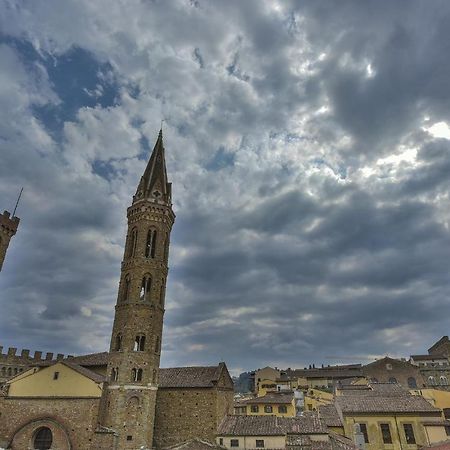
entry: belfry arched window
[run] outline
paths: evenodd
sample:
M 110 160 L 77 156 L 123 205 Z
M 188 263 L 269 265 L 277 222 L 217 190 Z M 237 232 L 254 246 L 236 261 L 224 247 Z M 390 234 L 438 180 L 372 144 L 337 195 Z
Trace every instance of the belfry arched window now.
M 146 341 L 145 335 L 137 335 L 135 339 L 134 347 L 134 351 L 144 351 L 145 347 L 145 339 Z
M 34 437 L 33 448 L 36 450 L 47 450 L 51 448 L 53 439 L 52 433 L 50 429 L 46 427 L 40 427 L 36 432 Z
M 137 243 L 138 232 L 136 228 L 134 228 L 131 232 L 128 250 L 128 257 L 131 257 L 135 255 L 135 254 Z
M 149 301 L 151 297 L 151 291 L 152 281 L 151 276 L 147 274 L 143 278 L 141 288 L 140 299 L 143 301 Z
M 446 385 L 448 384 L 448 380 L 446 376 L 442 375 L 441 377 L 440 375 L 440 385 Z
M 434 376 L 429 376 L 428 379 L 428 384 L 431 385 L 436 385 L 436 381 Z
M 117 367 L 115 368 L 113 368 L 111 372 L 111 380 L 114 381 L 118 381 L 118 377 L 119 371 Z
M 153 258 L 155 257 L 156 249 L 157 231 L 153 229 L 149 229 L 147 235 L 146 245 L 145 250 L 145 257 L 149 258 Z
M 143 370 L 139 368 L 133 368 L 131 374 L 132 381 L 133 381 L 137 382 L 142 380 Z
M 130 293 L 131 283 L 131 279 L 129 275 L 126 275 L 124 279 L 123 292 L 123 301 L 127 301 L 129 299 Z
M 116 335 L 115 341 L 115 345 L 114 349 L 115 351 L 119 351 L 122 350 L 122 336 L 120 333 Z

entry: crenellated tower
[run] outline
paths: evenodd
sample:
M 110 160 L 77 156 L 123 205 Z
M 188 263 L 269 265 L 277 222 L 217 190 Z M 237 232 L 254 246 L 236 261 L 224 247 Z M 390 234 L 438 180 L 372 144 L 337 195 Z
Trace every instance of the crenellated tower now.
M 117 431 L 119 435 L 118 449 L 152 449 L 154 421 L 162 336 L 166 282 L 168 271 L 168 257 L 170 234 L 175 218 L 172 208 L 171 197 L 171 184 L 167 179 L 162 131 L 160 131 L 150 159 L 133 198 L 132 205 L 127 209 L 128 228 L 111 340 L 108 369 L 109 382 L 103 398 L 103 417 L 102 424 Z
M 8 211 L 4 211 L 4 213 L 0 215 L 0 271 L 1 271 L 6 254 L 11 238 L 16 234 L 20 219 L 13 214 L 13 218 Z

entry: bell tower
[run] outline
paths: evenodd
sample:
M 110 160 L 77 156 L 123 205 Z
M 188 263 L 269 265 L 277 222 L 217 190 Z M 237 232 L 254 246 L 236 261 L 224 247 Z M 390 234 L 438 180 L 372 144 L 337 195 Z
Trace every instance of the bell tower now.
M 127 210 L 128 226 L 124 256 L 121 268 L 121 273 L 109 354 L 108 372 L 109 382 L 103 397 L 103 425 L 114 429 L 118 434 L 118 449 L 152 449 L 154 421 L 162 336 L 166 282 L 168 271 L 168 255 L 170 234 L 175 218 L 172 208 L 171 197 L 171 184 L 167 179 L 162 129 L 159 134 L 150 159 L 138 186 L 131 205 Z
M 4 213 L 0 215 L 0 271 L 1 271 L 6 254 L 11 238 L 16 234 L 20 219 L 13 214 L 13 218 L 8 211 L 4 211 Z

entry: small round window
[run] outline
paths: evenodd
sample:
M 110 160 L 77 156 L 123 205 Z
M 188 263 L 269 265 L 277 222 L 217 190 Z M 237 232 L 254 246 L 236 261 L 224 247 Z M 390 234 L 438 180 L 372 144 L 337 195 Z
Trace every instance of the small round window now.
M 42 427 L 37 430 L 37 431 L 34 438 L 34 447 L 32 447 L 36 450 L 47 450 L 51 448 L 53 439 L 51 430 L 46 427 Z

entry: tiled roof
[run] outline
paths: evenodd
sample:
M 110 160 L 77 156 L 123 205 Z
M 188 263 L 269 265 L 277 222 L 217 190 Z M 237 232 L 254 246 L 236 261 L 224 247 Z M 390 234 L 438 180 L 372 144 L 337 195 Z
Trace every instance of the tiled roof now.
M 404 388 L 400 385 L 396 383 L 369 383 L 366 385 L 361 385 L 347 386 L 342 389 L 338 389 L 339 393 L 344 396 L 355 396 L 353 395 L 378 397 L 383 396 L 397 397 L 410 396 L 409 391 Z
M 289 404 L 293 402 L 294 397 L 293 393 L 269 393 L 265 396 L 253 398 L 241 401 L 240 404 L 267 404 L 271 403 L 282 404 Z
M 429 426 L 450 426 L 450 420 L 446 420 L 442 419 L 443 420 L 427 420 L 422 422 L 422 425 Z
M 364 413 L 417 413 L 422 412 L 439 414 L 440 410 L 434 407 L 426 400 L 423 397 L 404 394 L 400 395 L 381 394 L 377 395 L 362 393 L 359 395 L 342 395 L 336 397 L 335 402 L 338 409 L 345 413 L 353 412 Z
M 340 435 L 331 431 L 329 432 L 330 440 L 333 444 L 332 446 L 333 450 L 356 450 L 359 448 L 348 438 Z
M 173 446 L 168 447 L 164 447 L 163 450 L 219 450 L 224 448 L 215 444 L 202 440 L 196 438 Z
M 438 443 L 432 444 L 422 447 L 419 448 L 422 450 L 450 450 L 450 440 L 446 441 L 445 441 Z
M 319 406 L 319 416 L 325 423 L 329 427 L 339 427 L 343 426 L 342 422 L 334 404 L 326 405 Z
M 225 416 L 219 427 L 218 435 L 229 436 L 282 436 L 288 433 L 307 434 L 326 434 L 327 430 L 326 425 L 315 415 L 312 414 L 293 418 L 288 418 L 273 416 Z
M 202 388 L 215 386 L 225 366 L 223 362 L 217 366 L 195 367 L 188 367 L 166 368 L 160 369 L 159 374 L 159 388 L 193 388 L 202 387 Z
M 302 435 L 294 434 L 292 435 L 288 435 L 286 439 L 286 444 L 289 445 L 289 448 L 293 447 L 294 448 L 302 448 L 300 449 L 306 448 L 309 450 L 333 450 L 332 443 L 329 441 L 315 441 L 311 439 L 309 435 Z
M 83 366 L 106 366 L 108 363 L 108 358 L 109 352 L 102 352 L 100 353 L 96 353 L 78 356 L 69 358 L 69 360 Z
M 77 372 L 89 378 L 93 381 L 97 383 L 101 383 L 106 381 L 105 377 L 80 365 L 75 363 L 70 360 L 62 360 L 61 363 L 71 368 Z
M 411 358 L 415 360 L 433 360 L 442 359 L 446 359 L 448 358 L 444 355 L 431 355 L 425 354 L 427 355 L 411 355 Z

